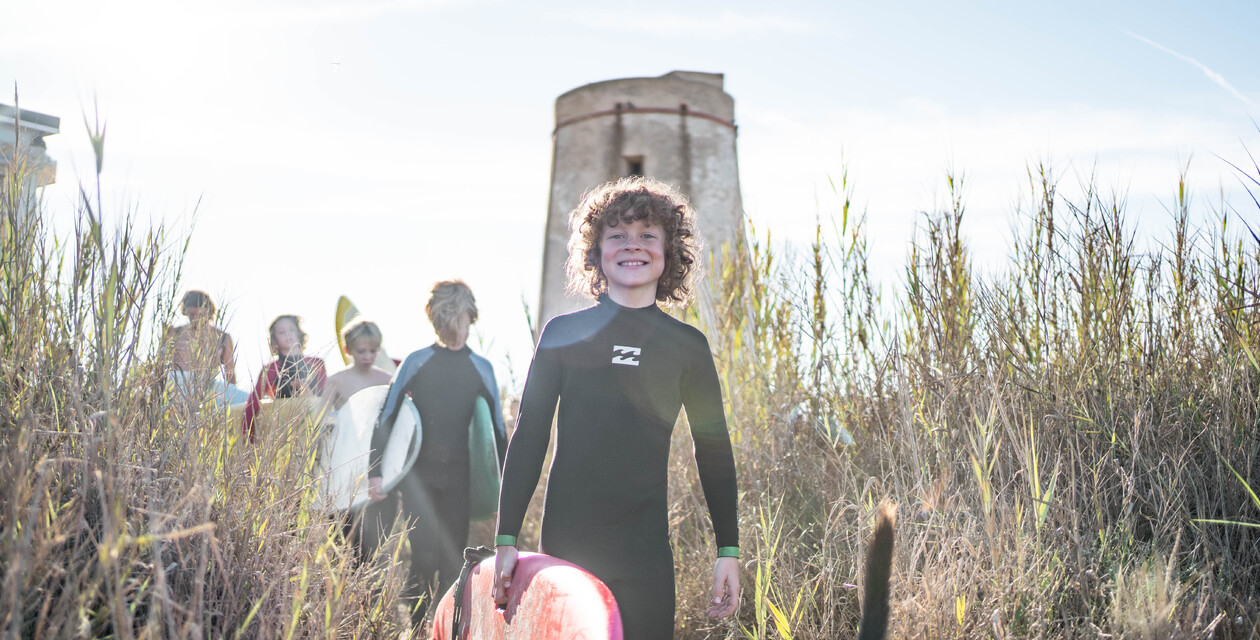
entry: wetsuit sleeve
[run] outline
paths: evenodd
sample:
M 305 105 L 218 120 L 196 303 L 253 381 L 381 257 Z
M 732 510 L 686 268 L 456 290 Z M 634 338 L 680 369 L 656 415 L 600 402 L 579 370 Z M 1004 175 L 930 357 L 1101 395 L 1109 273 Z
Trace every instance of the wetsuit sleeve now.
M 491 409 L 495 424 L 494 433 L 496 452 L 498 456 L 498 461 L 501 473 L 505 463 L 507 448 L 507 441 L 504 421 L 502 415 L 502 403 L 499 401 L 497 392 L 491 396 L 490 403 Z
M 704 495 L 709 508 L 718 547 L 738 547 L 737 487 L 733 455 L 722 402 L 720 383 L 707 340 L 700 336 L 700 344 L 689 356 L 682 383 L 682 397 L 694 444 L 694 453 Z
M 419 368 L 414 354 L 406 359 L 401 367 L 396 371 L 380 414 L 373 430 L 369 455 L 369 478 L 378 478 L 382 476 L 380 464 L 384 449 L 389 440 L 395 419 L 401 407 L 406 389 Z
M 558 350 L 548 346 L 546 330 L 531 364 L 521 402 L 517 425 L 508 446 L 499 501 L 499 520 L 497 535 L 518 536 L 531 498 L 538 483 L 550 438 L 552 423 L 562 383 L 562 370 Z
M 245 407 L 242 428 L 250 443 L 256 442 L 254 427 L 255 418 L 260 409 L 260 402 L 263 395 L 274 395 L 275 380 L 278 373 L 277 364 L 273 362 L 268 364 L 260 374 L 250 394 Z

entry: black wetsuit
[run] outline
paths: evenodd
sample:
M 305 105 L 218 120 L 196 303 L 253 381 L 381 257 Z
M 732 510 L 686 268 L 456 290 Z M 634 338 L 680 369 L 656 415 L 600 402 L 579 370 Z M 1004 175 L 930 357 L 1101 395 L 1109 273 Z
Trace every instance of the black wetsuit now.
M 720 385 L 707 341 L 701 332 L 654 307 L 635 309 L 619 306 L 604 296 L 595 307 L 553 319 L 544 330 L 530 368 L 516 429 L 509 446 L 500 499 L 499 535 L 518 535 L 548 447 L 553 416 L 559 399 L 556 446 L 547 487 L 540 550 L 578 564 L 604 581 L 617 599 L 627 640 L 655 640 L 672 637 L 674 608 L 673 562 L 667 520 L 668 458 L 673 427 L 684 405 L 695 445 L 695 457 L 719 547 L 738 547 L 737 496 L 733 458 L 722 405 Z
M 454 351 L 435 345 L 430 347 L 431 353 L 413 373 L 405 365 L 392 384 L 409 394 L 420 415 L 423 434 L 420 451 L 412 469 L 398 484 L 399 514 L 415 521 L 409 533 L 411 556 L 407 596 L 413 598 L 435 588 L 435 599 L 440 597 L 458 576 L 463 563 L 462 552 L 468 539 L 470 474 L 469 429 L 476 399 L 481 396 L 493 407 L 497 406 L 496 395 L 489 390 L 472 360 L 472 354 L 468 346 Z M 370 475 L 379 477 L 380 454 L 388 440 L 389 430 L 378 427 L 373 434 Z M 402 402 L 387 403 L 378 425 L 392 425 Z M 421 619 L 427 607 L 427 602 L 415 612 L 415 619 Z

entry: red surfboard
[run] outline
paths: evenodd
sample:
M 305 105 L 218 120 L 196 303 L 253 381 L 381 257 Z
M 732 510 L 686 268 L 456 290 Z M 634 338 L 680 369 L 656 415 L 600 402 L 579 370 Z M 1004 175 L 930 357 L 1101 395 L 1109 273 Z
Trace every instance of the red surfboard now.
M 549 555 L 521 552 L 509 592 L 509 600 L 505 609 L 498 609 L 493 601 L 492 592 L 495 558 L 491 556 L 470 570 L 463 596 L 463 619 L 458 637 L 484 640 L 622 640 L 623 634 L 618 607 L 609 589 L 597 578 L 576 565 Z M 455 588 L 453 586 L 442 598 L 435 613 L 432 640 L 450 640 Z

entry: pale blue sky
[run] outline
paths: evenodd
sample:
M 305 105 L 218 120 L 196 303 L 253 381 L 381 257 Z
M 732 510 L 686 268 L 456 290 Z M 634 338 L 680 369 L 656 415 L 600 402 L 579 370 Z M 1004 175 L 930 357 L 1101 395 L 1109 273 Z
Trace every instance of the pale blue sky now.
M 62 117 L 62 134 L 48 139 L 49 152 L 60 161 L 59 182 L 45 194 L 59 222 L 67 219 L 76 180 L 92 163 L 80 115 L 96 99 L 109 126 L 104 180 L 115 217 L 124 205 L 179 225 L 202 199 L 184 280 L 228 303 L 244 380 L 252 379 L 266 356 L 264 325 L 277 313 L 304 315 L 314 351 L 331 356 L 334 301 L 344 293 L 383 325 L 389 349 L 398 357 L 433 340 L 422 309 L 428 282 L 458 276 L 472 284 L 482 306 L 481 348 L 499 365 L 500 380 L 522 383 L 531 350 L 521 300 L 536 300 L 549 175 L 554 97 L 587 82 L 683 69 L 726 73 L 726 89 L 736 100 L 742 192 L 752 220 L 788 240 L 805 240 L 816 217 L 837 209 L 825 184 L 847 164 L 858 204 L 868 211 L 876 274 L 892 283 L 919 215 L 943 202 L 943 171 L 951 166 L 968 176 L 968 233 L 982 265 L 1003 259 L 1011 210 L 1026 192 L 1022 176 L 1026 162 L 1049 159 L 1070 184 L 1095 167 L 1105 187 L 1128 192 L 1132 215 L 1157 231 L 1169 225 L 1161 205 L 1174 193 L 1178 168 L 1193 156 L 1191 179 L 1203 204 L 1237 184 L 1215 154 L 1243 161 L 1243 142 L 1259 148 L 1260 70 L 1255 64 L 1260 15 L 1257 3 L 786 2 L 773 9 L 753 2 L 446 2 L 439 0 L 370 0 L 363 2 L 225 2 L 188 8 L 160 1 L 10 0 L 0 14 L 0 101 L 10 103 L 15 81 L 24 107 Z

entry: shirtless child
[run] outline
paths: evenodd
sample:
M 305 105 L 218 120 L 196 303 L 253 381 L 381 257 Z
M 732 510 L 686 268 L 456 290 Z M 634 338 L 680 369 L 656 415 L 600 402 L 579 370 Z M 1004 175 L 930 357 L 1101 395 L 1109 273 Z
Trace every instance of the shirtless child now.
M 213 387 L 215 395 L 229 404 L 238 404 L 246 401 L 247 395 L 236 387 L 234 348 L 230 335 L 211 323 L 215 315 L 215 307 L 208 294 L 202 291 L 189 290 L 182 299 L 183 314 L 189 319 L 187 324 L 167 328 L 163 338 L 164 351 L 169 360 L 172 386 L 187 394 L 196 390 Z M 221 373 L 222 381 L 216 379 Z
M 370 321 L 358 320 L 346 327 L 342 333 L 346 353 L 350 355 L 353 363 L 351 367 L 335 374 L 328 379 L 323 398 L 333 409 L 339 409 L 350 396 L 366 387 L 389 384 L 392 375 L 374 365 L 381 348 L 382 334 L 377 325 Z
M 382 334 L 378 326 L 370 321 L 358 320 L 343 329 L 342 335 L 346 353 L 352 357 L 352 366 L 329 377 L 326 384 L 323 400 L 331 409 L 339 409 L 350 396 L 367 387 L 390 384 L 392 375 L 374 365 L 382 343 Z M 387 537 L 395 518 L 396 506 L 394 500 L 383 502 L 369 502 L 359 513 L 359 517 L 353 518 L 344 525 L 344 534 L 355 546 L 360 562 L 368 562 L 374 552 Z

